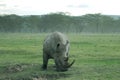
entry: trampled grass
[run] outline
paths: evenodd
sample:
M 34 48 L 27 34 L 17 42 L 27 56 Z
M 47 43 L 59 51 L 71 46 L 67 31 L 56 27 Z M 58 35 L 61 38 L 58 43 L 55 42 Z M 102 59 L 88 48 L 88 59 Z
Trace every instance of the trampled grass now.
M 120 35 L 118 34 L 114 35 L 110 34 L 87 35 L 81 34 L 67 34 L 70 40 L 71 45 L 70 50 L 70 60 L 71 62 L 74 58 L 76 61 L 74 64 L 68 71 L 64 72 L 56 72 L 54 67 L 54 61 L 52 60 L 50 60 L 48 66 L 48 70 L 45 71 L 41 70 L 42 60 L 42 44 L 44 39 L 47 34 L 35 34 L 29 33 L 31 34 L 19 33 L 0 33 L 0 80 L 119 80 L 120 78 Z

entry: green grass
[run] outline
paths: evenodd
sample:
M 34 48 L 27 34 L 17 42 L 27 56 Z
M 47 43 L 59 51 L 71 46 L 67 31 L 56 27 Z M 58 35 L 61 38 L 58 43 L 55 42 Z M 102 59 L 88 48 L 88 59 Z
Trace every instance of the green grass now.
M 26 33 L 28 34 L 22 33 L 0 33 L 0 80 L 119 80 L 120 78 L 120 35 L 118 34 L 114 35 L 110 34 L 87 35 L 81 34 L 67 34 L 69 38 L 71 43 L 70 52 L 70 60 L 71 62 L 74 58 L 76 61 L 74 64 L 68 71 L 64 72 L 56 72 L 54 66 L 53 68 L 54 62 L 53 60 L 50 60 L 48 66 L 48 70 L 45 71 L 41 70 L 42 60 L 42 44 L 44 39 L 47 34 L 38 34 Z

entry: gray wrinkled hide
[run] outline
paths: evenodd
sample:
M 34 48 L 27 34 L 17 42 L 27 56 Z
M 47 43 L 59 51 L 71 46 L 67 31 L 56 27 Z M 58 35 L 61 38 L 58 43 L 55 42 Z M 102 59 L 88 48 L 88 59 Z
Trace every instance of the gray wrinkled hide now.
M 45 41 L 44 39 L 43 48 L 43 64 L 42 68 L 45 69 L 47 69 L 48 59 L 52 58 L 53 59 L 54 59 L 56 66 L 56 70 L 59 71 L 65 71 L 69 68 L 64 66 L 68 65 L 68 58 L 69 46 L 69 42 L 66 36 L 63 34 L 59 32 L 55 32 L 46 37 Z

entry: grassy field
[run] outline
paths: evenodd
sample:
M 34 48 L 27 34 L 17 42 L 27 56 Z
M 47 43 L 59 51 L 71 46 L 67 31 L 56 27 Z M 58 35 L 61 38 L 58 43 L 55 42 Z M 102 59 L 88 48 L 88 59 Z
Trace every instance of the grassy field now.
M 71 62 L 74 58 L 76 61 L 74 64 L 68 71 L 64 72 L 56 72 L 54 66 L 53 68 L 54 62 L 53 60 L 50 60 L 48 65 L 48 69 L 47 71 L 43 71 L 41 70 L 42 60 L 42 44 L 44 39 L 47 34 L 38 34 L 12 33 L 0 33 L 0 80 L 120 80 L 120 35 L 114 35 L 108 34 L 110 35 L 104 34 L 93 35 L 75 34 L 67 34 L 69 38 L 71 43 L 70 52 L 70 60 Z

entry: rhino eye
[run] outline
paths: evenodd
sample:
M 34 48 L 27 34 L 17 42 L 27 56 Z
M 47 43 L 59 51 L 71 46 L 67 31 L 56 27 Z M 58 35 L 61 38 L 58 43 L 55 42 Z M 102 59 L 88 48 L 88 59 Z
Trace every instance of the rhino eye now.
M 61 45 L 58 43 L 57 46 L 57 48 Z

